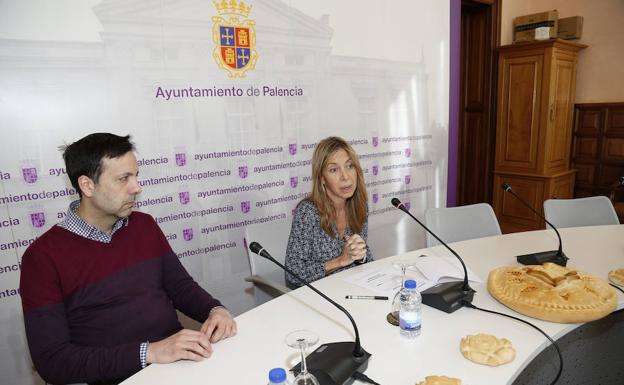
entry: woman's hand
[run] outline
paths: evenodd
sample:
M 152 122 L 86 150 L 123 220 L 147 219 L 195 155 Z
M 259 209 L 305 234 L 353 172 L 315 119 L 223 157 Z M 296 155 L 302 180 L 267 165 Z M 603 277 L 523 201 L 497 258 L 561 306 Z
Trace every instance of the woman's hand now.
M 344 237 L 346 241 L 345 243 L 342 254 L 340 257 L 342 267 L 349 265 L 355 261 L 362 260 L 366 255 L 366 244 L 364 240 L 357 234 L 352 234 L 354 235 Z
M 362 261 L 366 256 L 367 249 L 364 241 L 358 234 L 354 234 L 345 238 L 345 242 L 342 253 L 338 256 L 324 263 L 326 273 L 329 273 L 341 268 L 351 265 L 354 261 Z

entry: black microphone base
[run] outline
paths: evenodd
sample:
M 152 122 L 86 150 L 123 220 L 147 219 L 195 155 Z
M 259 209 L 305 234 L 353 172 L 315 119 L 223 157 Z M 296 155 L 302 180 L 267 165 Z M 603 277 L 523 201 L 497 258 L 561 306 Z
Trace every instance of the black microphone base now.
M 562 252 L 560 256 L 557 249 L 552 251 L 549 251 L 534 253 L 524 255 L 516 256 L 518 263 L 525 265 L 540 265 L 547 262 L 551 262 L 565 267 L 569 258 Z
M 463 281 L 457 281 L 453 282 L 450 282 L 438 284 L 428 289 L 421 292 L 423 305 L 424 304 L 447 313 L 451 313 L 464 306 L 464 302 L 472 303 L 472 302 L 475 291 L 470 288 L 465 292 L 463 288 Z
M 353 383 L 354 379 L 352 376 L 356 371 L 362 373 L 367 369 L 369 360 L 371 354 L 362 349 L 362 357 L 355 357 L 353 354 L 355 342 L 336 342 L 324 344 L 320 346 L 306 357 L 306 363 L 308 371 L 314 375 L 321 385 L 348 385 Z M 300 363 L 290 369 L 297 375 L 300 371 Z

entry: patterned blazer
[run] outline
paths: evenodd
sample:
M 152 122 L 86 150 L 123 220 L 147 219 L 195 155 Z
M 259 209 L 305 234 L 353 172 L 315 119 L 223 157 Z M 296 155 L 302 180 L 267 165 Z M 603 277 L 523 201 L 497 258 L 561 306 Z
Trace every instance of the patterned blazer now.
M 293 271 L 308 282 L 317 280 L 326 276 L 324 263 L 340 255 L 346 242 L 339 237 L 335 225 L 333 226 L 334 238 L 332 238 L 321 228 L 319 211 L 313 203 L 307 200 L 303 200 L 297 205 L 292 225 L 286 252 L 285 263 L 286 267 Z M 296 288 L 304 285 L 293 276 L 286 272 L 286 283 L 289 288 Z M 374 260 L 370 250 L 367 244 L 367 252 L 363 262 L 358 262 L 331 272 L 333 273 L 344 270 L 356 264 L 361 264 Z M 366 220 L 359 235 L 367 243 L 368 220 Z M 353 235 L 352 231 L 348 226 L 345 230 L 345 235 Z

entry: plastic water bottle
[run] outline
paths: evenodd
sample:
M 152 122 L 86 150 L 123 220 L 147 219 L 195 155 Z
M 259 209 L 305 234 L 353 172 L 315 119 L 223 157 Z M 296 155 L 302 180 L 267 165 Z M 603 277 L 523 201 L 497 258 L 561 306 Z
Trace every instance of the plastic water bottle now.
M 284 368 L 274 368 L 269 371 L 269 380 L 268 385 L 289 385 L 289 382 L 287 380 L 287 374 Z
M 400 303 L 399 318 L 400 334 L 407 338 L 415 338 L 419 336 L 421 332 L 422 314 L 422 299 L 421 295 L 416 288 L 416 282 L 413 280 L 406 280 L 404 283 L 404 287 L 400 293 Z

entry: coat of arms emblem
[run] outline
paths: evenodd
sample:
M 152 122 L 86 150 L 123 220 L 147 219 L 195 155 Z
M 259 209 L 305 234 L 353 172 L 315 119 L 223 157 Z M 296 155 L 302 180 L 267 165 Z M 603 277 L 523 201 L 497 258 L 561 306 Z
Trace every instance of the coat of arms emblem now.
M 218 66 L 227 71 L 230 78 L 245 78 L 247 71 L 254 69 L 258 58 L 258 54 L 255 48 L 256 44 L 255 21 L 247 18 L 252 9 L 253 5 L 246 5 L 243 1 L 229 0 L 213 0 L 219 16 L 212 16 L 213 26 L 213 41 L 215 45 L 213 56 Z
M 238 172 L 239 176 L 241 179 L 245 179 L 248 175 L 248 167 L 247 165 L 243 165 L 238 167 Z
M 32 226 L 36 228 L 40 228 L 44 226 L 46 222 L 44 212 L 36 212 L 34 213 L 30 213 L 31 222 Z
M 25 182 L 29 184 L 35 183 L 38 179 L 37 170 L 35 167 L 25 167 L 23 168 L 22 169 L 22 174 Z
M 180 191 L 178 194 L 180 203 L 184 205 L 189 203 L 190 201 L 190 195 L 189 191 Z
M 184 153 L 176 153 L 175 155 L 176 165 L 181 167 L 185 165 L 186 165 L 186 154 Z

